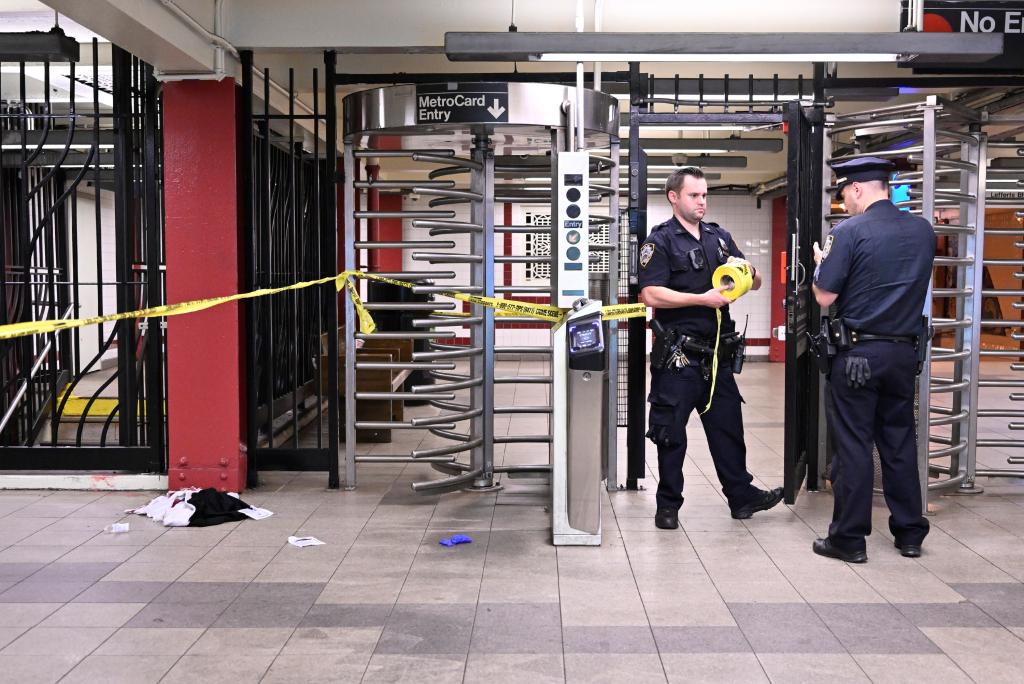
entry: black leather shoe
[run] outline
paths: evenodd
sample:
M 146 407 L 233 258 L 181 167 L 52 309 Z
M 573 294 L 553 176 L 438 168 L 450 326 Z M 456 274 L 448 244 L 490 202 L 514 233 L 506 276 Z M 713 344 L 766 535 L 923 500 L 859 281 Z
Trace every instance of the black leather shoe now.
M 654 520 L 656 527 L 662 529 L 676 529 L 679 527 L 678 516 L 678 511 L 670 508 L 661 508 L 657 510 Z
M 783 500 L 783 488 L 778 487 L 769 491 L 761 491 L 759 495 L 751 502 L 731 512 L 732 519 L 748 519 L 756 512 L 767 510 L 772 508 Z
M 894 542 L 894 546 L 899 549 L 902 556 L 910 558 L 916 558 L 921 556 L 921 545 L 905 544 L 901 544 L 898 542 Z
M 863 563 L 867 561 L 867 557 L 866 552 L 862 551 L 850 552 L 844 551 L 833 546 L 831 542 L 828 538 L 819 538 L 814 541 L 812 545 L 813 552 L 819 555 L 844 561 L 850 563 Z

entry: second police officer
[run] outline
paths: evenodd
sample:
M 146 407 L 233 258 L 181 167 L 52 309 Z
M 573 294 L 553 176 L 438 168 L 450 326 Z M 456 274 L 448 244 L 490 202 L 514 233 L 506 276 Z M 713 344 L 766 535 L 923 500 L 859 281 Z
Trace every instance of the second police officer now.
M 850 562 L 866 562 L 866 536 L 870 534 L 874 471 L 871 448 L 877 445 L 882 467 L 884 496 L 890 510 L 889 529 L 902 556 L 917 557 L 930 525 L 923 515 L 921 485 L 917 459 L 914 401 L 916 378 L 928 340 L 921 319 L 933 268 L 936 240 L 930 221 L 900 210 L 888 199 L 888 178 L 895 165 L 883 158 L 867 157 L 834 164 L 837 196 L 851 216 L 833 229 L 822 250 L 815 244 L 816 271 L 812 290 L 823 309 L 835 303 L 838 315 L 825 333 L 835 352 L 831 360 L 828 385 L 832 406 L 829 416 L 835 447 L 831 475 L 835 509 L 827 537 L 814 541 L 813 550 L 818 554 Z
M 678 528 L 678 511 L 683 502 L 683 463 L 687 445 L 686 424 L 693 410 L 704 411 L 710 399 L 710 408 L 700 414 L 715 469 L 733 518 L 745 519 L 782 501 L 782 487 L 767 491 L 755 487 L 746 466 L 746 449 L 743 435 L 741 399 L 732 371 L 733 356 L 742 342 L 729 315 L 729 300 L 711 284 L 713 271 L 720 265 L 744 257 L 729 233 L 716 224 L 703 221 L 707 205 L 707 183 L 701 168 L 683 167 L 675 170 L 666 180 L 665 191 L 673 212 L 672 218 L 655 227 L 639 251 L 639 282 L 641 302 L 655 309 L 652 327 L 656 334 L 651 356 L 650 428 L 647 435 L 657 446 L 659 475 L 656 504 L 655 526 L 664 529 Z M 716 310 L 721 311 L 721 340 L 718 369 L 712 398 L 711 357 L 717 330 Z M 753 271 L 753 290 L 761 287 L 761 277 Z

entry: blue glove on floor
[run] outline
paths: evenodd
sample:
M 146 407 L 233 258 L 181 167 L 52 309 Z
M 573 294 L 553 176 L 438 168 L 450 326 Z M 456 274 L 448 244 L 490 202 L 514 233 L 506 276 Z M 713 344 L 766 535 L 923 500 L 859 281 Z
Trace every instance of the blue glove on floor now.
M 470 543 L 473 541 L 468 535 L 457 534 L 447 539 L 442 539 L 438 542 L 442 545 L 449 547 L 464 543 Z

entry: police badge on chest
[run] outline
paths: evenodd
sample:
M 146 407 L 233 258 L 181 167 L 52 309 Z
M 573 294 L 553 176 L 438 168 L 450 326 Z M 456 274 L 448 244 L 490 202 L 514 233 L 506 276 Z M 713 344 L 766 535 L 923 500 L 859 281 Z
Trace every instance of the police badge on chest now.
M 729 254 L 729 250 L 727 245 L 725 241 L 720 237 L 718 238 L 719 244 L 718 252 L 719 260 L 723 263 L 728 260 Z

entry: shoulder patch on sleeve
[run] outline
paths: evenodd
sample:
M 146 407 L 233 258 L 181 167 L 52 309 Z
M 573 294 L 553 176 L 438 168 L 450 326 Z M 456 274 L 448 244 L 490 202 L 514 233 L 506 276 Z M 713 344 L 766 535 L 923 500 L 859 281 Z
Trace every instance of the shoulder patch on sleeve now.
M 646 267 L 650 261 L 654 254 L 655 248 L 654 244 L 650 242 L 645 242 L 642 246 L 639 253 L 639 260 L 641 267 Z
M 825 243 L 822 250 L 822 259 L 827 258 L 834 241 L 834 234 L 829 234 L 826 238 Z

